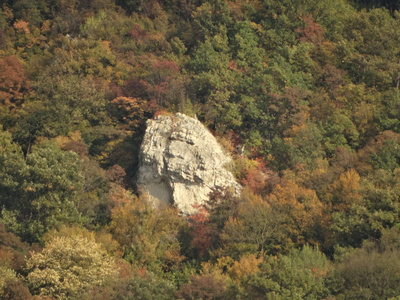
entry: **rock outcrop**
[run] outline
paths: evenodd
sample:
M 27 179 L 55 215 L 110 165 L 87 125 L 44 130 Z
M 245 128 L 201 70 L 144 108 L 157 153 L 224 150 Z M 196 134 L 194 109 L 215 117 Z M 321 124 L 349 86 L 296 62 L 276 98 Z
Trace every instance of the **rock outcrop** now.
M 160 201 L 170 204 L 175 204 L 183 214 L 190 214 L 196 211 L 195 206 L 203 204 L 208 198 L 210 193 L 213 189 L 226 188 L 231 188 L 238 194 L 242 187 L 236 182 L 232 173 L 225 168 L 231 161 L 230 157 L 224 153 L 214 137 L 199 121 L 179 113 L 173 116 L 160 116 L 148 121 L 145 135 L 140 150 L 140 161 L 138 178 L 137 182 L 142 191 L 148 194 L 150 200 L 157 205 Z

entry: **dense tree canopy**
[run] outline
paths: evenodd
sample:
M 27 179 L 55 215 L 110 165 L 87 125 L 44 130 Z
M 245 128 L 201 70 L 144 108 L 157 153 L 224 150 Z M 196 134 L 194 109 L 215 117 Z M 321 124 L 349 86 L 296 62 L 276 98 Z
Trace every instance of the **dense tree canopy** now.
M 9 299 L 156 299 L 388 299 L 399 295 L 400 153 L 400 2 L 393 0 L 248 0 L 128 0 L 90 0 L 82 1 L 18 0 L 0 2 L 0 298 Z M 228 191 L 213 191 L 207 204 L 192 216 L 182 216 L 172 207 L 152 208 L 135 186 L 139 148 L 148 118 L 176 112 L 196 116 L 221 142 L 234 160 L 232 171 L 244 188 L 241 196 L 235 197 Z M 108 279 L 99 275 L 100 269 L 109 274 Z

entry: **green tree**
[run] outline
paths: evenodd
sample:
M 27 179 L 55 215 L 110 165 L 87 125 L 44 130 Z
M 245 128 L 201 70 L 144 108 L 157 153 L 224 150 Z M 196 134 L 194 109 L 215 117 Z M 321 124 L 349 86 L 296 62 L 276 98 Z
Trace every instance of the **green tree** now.
M 280 293 L 283 299 L 317 299 L 327 295 L 327 290 L 324 283 L 324 277 L 326 276 L 329 269 L 329 263 L 326 257 L 317 249 L 306 245 L 301 250 L 294 249 L 286 256 L 282 256 L 277 260 L 275 266 L 275 273 L 272 277 L 281 287 Z
M 193 12 L 193 21 L 196 26 L 197 31 L 201 34 L 201 37 L 212 37 L 216 35 L 221 31 L 221 27 L 229 27 L 232 23 L 232 19 L 230 15 L 229 7 L 225 1 L 217 0 L 212 0 L 210 1 L 206 1 Z
M 72 75 L 67 75 L 61 76 L 49 74 L 50 77 L 46 76 L 41 77 L 36 83 L 36 97 L 28 103 L 25 106 L 17 118 L 18 122 L 14 132 L 14 138 L 27 150 L 34 141 L 40 136 L 52 138 L 61 135 L 68 135 L 68 133 L 78 130 L 82 130 L 92 126 L 102 125 L 108 123 L 108 117 L 106 111 L 106 100 L 104 94 L 98 90 L 94 81 L 90 79 Z
M 205 42 L 199 46 L 194 54 L 189 66 L 193 73 L 193 77 L 190 88 L 193 94 L 193 98 L 199 102 L 202 108 L 201 117 L 205 119 L 206 123 L 217 129 L 234 128 L 241 125 L 241 117 L 238 104 L 232 101 L 231 97 L 233 93 L 231 83 L 235 79 L 234 74 L 229 68 L 228 64 L 231 60 L 231 55 L 229 50 L 227 32 L 226 28 L 221 28 L 221 32 L 213 37 L 207 37 Z
M 344 43 L 337 49 L 341 52 L 343 64 L 356 83 L 364 83 L 369 87 L 373 86 L 382 91 L 398 86 L 399 80 L 399 52 L 396 46 L 400 34 L 394 29 L 398 26 L 399 18 L 398 12 L 392 15 L 385 9 L 374 9 L 370 11 L 362 11 L 353 15 L 353 17 L 347 19 L 346 26 L 343 31 Z
M 399 285 L 400 279 L 399 266 L 400 262 L 399 257 L 399 229 L 398 226 L 388 230 L 383 231 L 383 236 L 379 239 L 365 241 L 361 249 L 356 249 L 337 255 L 336 274 L 339 278 L 338 293 L 338 297 L 342 297 L 346 299 L 387 299 L 399 295 Z
M 231 281 L 225 293 L 225 299 L 240 298 L 251 299 L 321 299 L 328 296 L 328 290 L 325 283 L 331 265 L 325 255 L 315 248 L 306 245 L 301 249 L 292 249 L 287 255 L 271 256 L 264 256 L 262 259 L 252 260 L 257 263 L 250 268 L 241 265 L 242 273 L 232 272 L 239 266 L 240 262 L 245 264 L 249 258 L 242 257 L 239 262 L 234 262 L 233 266 L 228 268 L 228 273 L 239 275 L 233 282 Z
M 357 147 L 359 139 L 359 134 L 356 127 L 349 118 L 345 115 L 336 110 L 331 116 L 327 118 L 326 123 L 323 127 L 324 133 L 325 138 L 324 147 L 328 155 L 332 155 L 335 150 L 339 147 L 348 145 L 353 148 Z
M 149 300 L 153 299 L 168 300 L 176 299 L 175 296 L 176 288 L 171 281 L 160 278 L 149 272 L 148 272 L 142 276 L 134 276 L 128 280 L 122 288 L 117 291 L 117 299 L 120 297 L 127 300 Z
M 0 189 L 5 192 L 0 194 L 0 202 L 2 206 L 2 219 L 11 230 L 27 241 L 38 241 L 46 230 L 54 228 L 64 222 L 80 223 L 84 220 L 78 210 L 83 181 L 81 162 L 75 153 L 63 151 L 53 144 L 47 142 L 32 148 L 32 152 L 28 154 L 25 159 L 19 147 L 7 139 L 7 134 L 3 134 L 3 141 L 7 146 L 2 155 L 1 163 L 4 167 L 0 170 L 0 175 L 3 179 L 0 185 Z

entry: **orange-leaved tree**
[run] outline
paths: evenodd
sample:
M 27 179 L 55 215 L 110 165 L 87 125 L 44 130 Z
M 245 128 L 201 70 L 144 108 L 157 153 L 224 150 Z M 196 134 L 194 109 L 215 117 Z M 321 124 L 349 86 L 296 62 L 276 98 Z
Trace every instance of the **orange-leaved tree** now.
M 318 198 L 315 191 L 298 185 L 294 180 L 287 180 L 287 181 L 274 187 L 271 194 L 267 196 L 266 200 L 272 208 L 275 214 L 280 215 L 282 218 L 281 230 L 285 232 L 284 236 L 288 237 L 291 243 L 301 245 L 307 242 L 310 243 L 315 243 L 315 230 L 318 230 L 318 224 L 322 217 L 323 209 L 323 205 Z
M 29 89 L 29 83 L 27 78 L 22 64 L 17 57 L 13 56 L 8 56 L 0 59 L 0 107 L 3 106 L 11 110 L 21 106 L 23 102 L 24 95 Z

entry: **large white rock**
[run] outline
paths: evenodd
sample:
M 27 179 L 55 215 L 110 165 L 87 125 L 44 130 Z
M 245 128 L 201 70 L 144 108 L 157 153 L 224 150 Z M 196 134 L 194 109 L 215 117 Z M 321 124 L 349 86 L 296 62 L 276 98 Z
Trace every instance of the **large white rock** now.
M 231 162 L 231 158 L 223 152 L 213 135 L 197 120 L 179 113 L 173 116 L 159 116 L 147 122 L 147 127 L 140 151 L 140 160 L 138 178 L 137 182 L 142 191 L 148 194 L 150 200 L 156 205 L 160 203 L 175 204 L 182 213 L 189 214 L 196 212 L 196 206 L 203 204 L 209 198 L 209 194 L 213 189 L 224 188 L 232 188 L 236 194 L 240 193 L 241 187 L 235 180 L 231 172 L 226 169 L 227 165 Z

